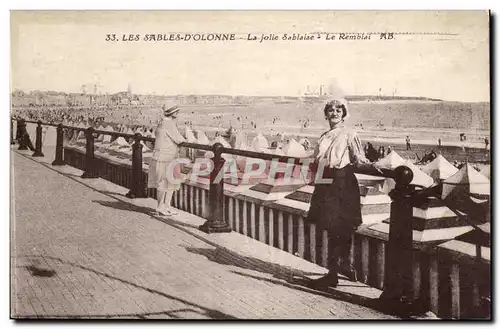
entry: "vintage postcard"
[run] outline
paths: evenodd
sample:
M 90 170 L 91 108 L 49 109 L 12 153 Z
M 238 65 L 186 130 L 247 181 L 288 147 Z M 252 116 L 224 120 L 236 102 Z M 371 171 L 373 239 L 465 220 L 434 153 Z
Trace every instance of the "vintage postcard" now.
M 11 11 L 11 110 L 10 315 L 12 319 L 302 319 L 363 320 L 474 319 L 491 320 L 492 290 L 490 247 L 491 96 L 490 91 L 490 12 L 477 11 Z

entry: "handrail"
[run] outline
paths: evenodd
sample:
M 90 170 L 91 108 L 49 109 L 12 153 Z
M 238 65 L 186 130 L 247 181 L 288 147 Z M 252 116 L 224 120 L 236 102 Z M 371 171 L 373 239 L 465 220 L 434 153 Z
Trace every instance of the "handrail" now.
M 259 159 L 270 161 L 275 161 L 297 165 L 301 165 L 304 160 L 311 158 L 305 157 L 294 157 L 283 155 L 278 155 L 270 153 L 251 151 L 224 147 L 220 144 L 218 147 L 220 153 Z M 154 142 L 156 138 L 144 136 L 140 133 L 130 134 L 119 132 L 103 130 L 97 130 L 92 127 L 80 127 L 58 124 L 42 123 L 42 125 L 48 125 L 57 127 L 60 126 L 64 129 L 70 129 L 80 131 L 85 131 L 90 128 L 93 128 L 93 133 L 113 136 L 116 137 L 123 137 L 129 139 L 133 139 L 137 138 L 140 140 L 150 142 Z M 365 168 L 355 167 L 354 172 L 356 173 L 389 178 L 394 178 L 393 170 L 385 169 L 376 170 L 373 168 Z M 186 142 L 182 142 L 178 146 L 208 151 L 213 151 L 215 145 L 210 145 Z M 38 121 L 25 120 L 25 122 L 34 123 L 38 123 Z
M 58 125 L 59 124 L 47 123 L 43 122 L 39 120 L 27 120 L 23 119 L 22 120 L 27 123 L 31 123 L 38 124 L 39 121 L 40 121 L 42 125 L 45 125 L 57 127 Z M 14 120 L 18 120 L 16 119 L 11 119 Z

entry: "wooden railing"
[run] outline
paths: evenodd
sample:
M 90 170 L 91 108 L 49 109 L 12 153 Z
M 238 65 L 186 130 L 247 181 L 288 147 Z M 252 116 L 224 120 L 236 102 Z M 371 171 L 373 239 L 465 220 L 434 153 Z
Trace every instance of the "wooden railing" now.
M 427 275 L 422 274 L 422 259 L 415 260 L 415 248 L 412 235 L 413 206 L 427 196 L 436 194 L 436 188 L 424 190 L 417 190 L 410 183 L 413 178 L 412 170 L 404 165 L 392 170 L 384 170 L 380 172 L 373 169 L 356 169 L 357 173 L 394 178 L 396 185 L 391 192 L 390 230 L 388 240 L 373 244 L 373 255 L 364 252 L 373 243 L 369 243 L 381 238 L 361 232 L 362 238 L 355 239 L 355 243 L 359 244 L 358 257 L 358 268 L 361 274 L 361 280 L 383 290 L 381 299 L 388 309 L 397 310 L 402 314 L 408 314 L 417 308 L 418 302 L 424 297 L 430 302 L 422 304 L 437 311 L 436 300 L 437 268 L 433 259 L 426 258 L 430 268 Z M 224 194 L 224 179 L 215 179 L 226 162 L 221 154 L 226 154 L 295 164 L 300 165 L 304 159 L 228 148 L 217 142 L 212 146 L 186 142 L 181 144 L 182 147 L 213 152 L 213 167 L 211 172 L 207 203 L 203 198 L 205 192 L 198 189 L 197 195 L 202 198 L 194 197 L 197 189 L 193 188 L 189 199 L 185 184 L 182 191 L 174 194 L 174 205 L 182 209 L 198 214 L 208 219 L 199 229 L 209 233 L 220 233 L 234 230 L 293 253 L 295 243 L 300 256 L 323 265 L 327 262 L 327 244 L 325 232 L 317 236 L 314 224 L 305 225 L 303 217 L 299 216 L 298 225 L 294 224 L 295 215 L 276 210 L 269 206 L 250 203 L 253 225 L 248 225 L 248 202 L 229 197 Z M 45 124 L 57 128 L 57 137 L 55 159 L 51 165 L 63 165 L 64 140 L 63 130 L 85 131 L 86 144 L 83 178 L 93 178 L 99 176 L 94 155 L 94 140 L 97 134 L 101 134 L 134 139 L 132 147 L 132 165 L 130 190 L 126 195 L 131 198 L 139 198 L 148 197 L 143 172 L 142 141 L 154 143 L 155 139 L 137 134 L 132 134 L 68 126 L 60 124 Z M 23 124 L 36 122 L 36 149 L 32 156 L 42 156 L 42 121 L 22 121 L 17 123 L 22 128 Z M 464 296 L 452 295 L 450 317 L 459 318 L 461 314 L 458 300 Z M 298 242 L 282 237 L 287 235 L 291 232 L 298 231 Z M 449 280 L 460 280 L 455 271 L 451 272 Z M 21 137 L 19 149 L 26 149 L 25 140 Z M 323 245 L 319 251 L 316 247 L 318 238 Z M 458 281 L 451 283 L 455 295 Z M 425 283 L 429 289 L 421 287 Z M 374 273 L 368 275 L 370 268 Z M 370 259 L 377 265 L 372 266 Z M 280 231 L 276 236 L 275 230 Z

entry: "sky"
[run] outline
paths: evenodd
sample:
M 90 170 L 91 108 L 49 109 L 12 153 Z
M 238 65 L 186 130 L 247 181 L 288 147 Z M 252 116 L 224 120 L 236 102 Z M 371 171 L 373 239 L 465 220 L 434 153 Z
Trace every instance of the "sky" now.
M 345 94 L 381 94 L 392 95 L 394 88 L 400 96 L 420 96 L 459 101 L 486 101 L 490 100 L 489 83 L 489 47 L 488 14 L 484 11 L 406 11 L 396 12 L 302 11 L 231 11 L 208 12 L 142 11 L 136 12 L 118 11 L 46 12 L 12 12 L 11 17 L 11 89 L 79 92 L 83 84 L 99 84 L 100 93 L 126 91 L 129 83 L 134 93 L 149 94 L 297 95 L 306 92 L 308 85 L 317 89 L 320 84 L 327 86 L 333 84 Z M 119 39 L 123 35 L 177 33 L 236 33 L 237 37 L 246 38 L 249 33 L 260 38 L 262 33 L 281 36 L 285 33 L 338 32 L 376 32 L 445 33 L 446 35 L 426 34 L 396 35 L 395 40 L 381 40 L 376 33 L 368 40 L 352 41 L 340 40 L 328 41 L 324 38 L 313 41 L 265 41 L 261 43 L 242 40 L 227 42 L 105 42 L 106 34 L 116 33 Z

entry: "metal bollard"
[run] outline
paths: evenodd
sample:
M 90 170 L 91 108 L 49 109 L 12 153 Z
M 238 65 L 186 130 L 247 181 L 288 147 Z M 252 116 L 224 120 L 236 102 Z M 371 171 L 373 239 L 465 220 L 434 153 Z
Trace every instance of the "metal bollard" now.
M 91 126 L 85 130 L 86 140 L 86 144 L 85 167 L 85 171 L 81 177 L 84 178 L 98 178 L 99 174 L 95 168 L 94 153 L 94 130 Z
M 141 139 L 142 135 L 137 132 L 134 136 L 134 140 L 132 158 L 132 179 L 131 188 L 126 196 L 130 198 L 143 198 L 147 197 L 147 192 L 146 187 L 142 178 L 142 163 L 143 165 L 142 150 L 143 146 L 141 143 Z
M 59 124 L 57 127 L 56 151 L 55 155 L 55 159 L 52 163 L 52 165 L 63 165 L 65 164 L 63 158 L 63 137 L 64 139 L 63 132 L 63 125 Z
M 209 203 L 210 215 L 209 220 L 199 227 L 199 229 L 207 233 L 220 233 L 231 232 L 231 229 L 229 225 L 224 219 L 224 180 L 220 178 L 217 183 L 216 178 L 221 170 L 224 170 L 224 164 L 225 160 L 221 156 L 224 149 L 223 145 L 219 143 L 215 143 L 213 146 L 214 159 L 213 157 L 214 167 L 210 175 Z
M 37 123 L 36 133 L 35 152 L 31 155 L 34 157 L 43 157 L 44 155 L 42 152 L 42 123 L 39 119 Z
M 390 220 L 389 239 L 387 247 L 384 289 L 380 299 L 383 300 L 385 306 L 397 313 L 404 315 L 408 315 L 415 312 L 418 313 L 414 299 L 413 286 L 413 231 L 412 227 L 413 209 L 413 197 L 414 187 L 409 184 L 413 178 L 413 173 L 409 167 L 401 166 L 394 170 L 394 178 L 396 182 L 395 189 L 390 192 L 390 196 L 392 200 L 390 214 Z

